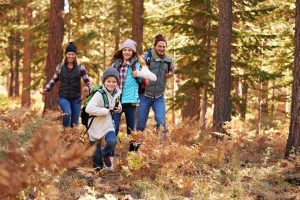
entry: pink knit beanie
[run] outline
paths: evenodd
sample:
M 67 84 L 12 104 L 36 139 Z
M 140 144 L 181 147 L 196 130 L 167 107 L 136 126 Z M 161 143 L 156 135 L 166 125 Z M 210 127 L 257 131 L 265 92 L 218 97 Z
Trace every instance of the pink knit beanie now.
M 131 48 L 135 53 L 136 51 L 136 45 L 137 45 L 135 41 L 131 39 L 129 39 L 125 40 L 125 41 L 121 46 L 121 50 L 124 48 Z

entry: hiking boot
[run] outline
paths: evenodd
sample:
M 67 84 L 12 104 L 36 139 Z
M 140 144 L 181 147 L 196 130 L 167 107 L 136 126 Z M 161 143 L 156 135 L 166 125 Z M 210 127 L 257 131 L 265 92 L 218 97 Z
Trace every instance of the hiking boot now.
M 92 160 L 93 168 L 96 169 L 94 170 L 99 169 L 98 171 L 102 169 L 103 167 L 103 161 L 101 156 L 92 156 Z
M 111 169 L 112 165 L 112 164 L 111 160 L 109 156 L 105 156 L 104 158 L 103 156 L 103 161 L 106 167 L 110 169 Z
M 141 143 L 131 140 L 129 143 L 129 149 L 130 153 L 132 151 L 138 151 L 139 147 L 140 149 Z
M 102 168 L 103 167 L 96 167 L 94 168 L 95 172 L 99 172 Z

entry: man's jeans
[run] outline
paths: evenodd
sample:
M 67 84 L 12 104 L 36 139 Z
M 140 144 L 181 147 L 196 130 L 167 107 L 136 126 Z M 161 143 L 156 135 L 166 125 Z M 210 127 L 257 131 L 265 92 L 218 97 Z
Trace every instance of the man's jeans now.
M 71 99 L 67 99 L 60 97 L 58 97 L 58 103 L 63 113 L 63 126 L 66 127 L 73 127 L 73 125 L 78 125 L 79 118 L 81 107 L 81 101 L 80 97 L 78 98 Z
M 125 103 L 127 104 L 122 104 L 122 112 L 120 113 L 114 113 L 113 115 L 113 119 L 114 121 L 116 134 L 118 135 L 120 123 L 121 117 L 123 112 L 125 113 L 127 129 L 127 134 L 131 134 L 135 129 L 136 119 L 136 106 L 129 103 Z
M 110 157 L 113 156 L 115 147 L 117 142 L 117 140 L 116 133 L 113 131 L 111 131 L 107 133 L 105 137 L 106 145 L 104 149 L 102 151 L 101 146 L 101 139 L 98 141 L 90 141 L 90 145 L 94 145 L 96 142 L 96 149 L 93 154 L 92 158 L 93 160 L 93 166 L 94 168 L 99 167 L 103 168 L 103 157 L 110 156 Z
M 150 109 L 151 106 L 153 110 L 155 115 L 156 125 L 158 129 L 161 126 L 163 126 L 165 130 L 164 131 L 164 135 L 166 132 L 165 113 L 165 100 L 163 95 L 157 98 L 153 98 L 147 97 L 143 95 L 140 95 L 140 105 L 138 111 L 138 117 L 137 130 L 140 131 L 144 131 L 147 122 Z

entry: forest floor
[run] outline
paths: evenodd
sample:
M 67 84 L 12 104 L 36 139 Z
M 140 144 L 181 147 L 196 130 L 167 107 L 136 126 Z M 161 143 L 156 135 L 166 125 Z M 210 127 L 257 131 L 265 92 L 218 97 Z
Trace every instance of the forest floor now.
M 288 129 L 288 120 L 274 121 L 259 134 L 255 134 L 255 127 L 250 121 L 245 123 L 235 118 L 225 127 L 231 136 L 210 132 L 201 133 L 200 129 L 192 123 L 187 121 L 174 125 L 170 124 L 167 140 L 163 142 L 162 138 L 156 132 L 149 129 L 144 135 L 134 134 L 134 139 L 144 141 L 138 152 L 128 152 L 128 145 L 130 138 L 124 133 L 125 127 L 121 126 L 121 131 L 114 161 L 114 171 L 104 169 L 97 173 L 92 169 L 91 154 L 94 149 L 90 147 L 82 126 L 64 131 L 60 125 L 61 112 L 49 112 L 42 116 L 39 109 L 30 109 L 14 108 L 0 111 L 0 199 L 79 199 L 83 200 L 96 199 L 209 199 L 287 199 L 300 199 L 300 157 L 296 156 L 288 161 L 283 159 Z M 151 118 L 148 127 L 152 128 L 154 123 Z

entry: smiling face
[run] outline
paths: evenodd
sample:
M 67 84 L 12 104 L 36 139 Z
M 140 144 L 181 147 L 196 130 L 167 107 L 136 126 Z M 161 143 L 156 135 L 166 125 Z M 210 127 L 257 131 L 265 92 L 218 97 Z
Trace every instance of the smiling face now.
M 165 55 L 166 47 L 167 46 L 166 42 L 162 41 L 158 41 L 160 42 L 157 42 L 156 46 L 154 47 L 156 51 L 159 56 L 164 56 Z
M 69 52 L 66 54 L 66 58 L 68 63 L 71 63 L 75 62 L 76 58 L 76 54 L 73 52 Z
M 106 78 L 104 82 L 104 85 L 106 89 L 110 92 L 114 91 L 118 83 L 117 80 L 117 78 L 113 76 L 110 76 Z
M 130 48 L 126 47 L 122 49 L 122 54 L 125 61 L 128 61 L 132 58 L 133 54 L 133 50 Z

